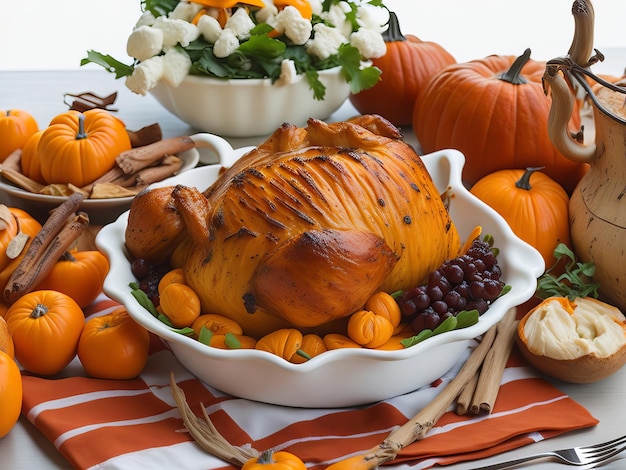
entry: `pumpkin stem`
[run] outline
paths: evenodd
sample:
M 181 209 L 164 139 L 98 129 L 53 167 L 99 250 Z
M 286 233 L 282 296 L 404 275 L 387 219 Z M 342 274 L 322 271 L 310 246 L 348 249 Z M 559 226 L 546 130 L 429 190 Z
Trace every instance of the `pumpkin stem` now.
M 532 188 L 530 184 L 530 178 L 532 174 L 537 171 L 542 169 L 546 167 L 528 167 L 525 171 L 519 180 L 515 184 L 516 188 L 527 190 L 531 190 Z
M 77 261 L 75 257 L 68 251 L 66 251 L 61 255 L 60 260 L 64 261 L 68 261 L 75 262 Z
M 312 359 L 310 355 L 301 349 L 298 349 L 296 352 L 296 354 L 308 360 Z
M 76 140 L 87 138 L 87 135 L 84 128 L 84 122 L 85 118 L 84 114 L 80 113 L 78 117 L 78 131 L 76 135 Z
M 527 81 L 521 74 L 522 69 L 526 64 L 530 58 L 531 51 L 528 47 L 521 56 L 517 57 L 509 69 L 505 72 L 499 75 L 499 79 L 510 83 L 515 85 L 519 85 L 527 83 Z
M 264 451 L 263 451 L 260 457 L 258 458 L 257 463 L 260 464 L 267 464 L 274 463 L 273 456 L 273 449 L 268 449 Z
M 385 42 L 392 42 L 405 41 L 406 37 L 402 34 L 397 16 L 393 11 L 389 11 L 388 28 L 381 34 Z
M 35 308 L 32 311 L 30 315 L 31 318 L 36 319 L 42 317 L 47 314 L 49 308 L 42 304 L 37 304 Z

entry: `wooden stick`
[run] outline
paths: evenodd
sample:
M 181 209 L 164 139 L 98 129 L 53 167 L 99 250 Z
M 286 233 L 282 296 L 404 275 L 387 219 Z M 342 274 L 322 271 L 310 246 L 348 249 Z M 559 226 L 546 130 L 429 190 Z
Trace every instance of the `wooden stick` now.
M 454 379 L 442 390 L 440 394 L 405 424 L 395 430 L 380 444 L 363 455 L 360 468 L 374 470 L 380 465 L 394 459 L 401 449 L 415 441 L 422 439 L 428 433 L 457 397 L 460 392 L 477 372 L 492 344 L 496 335 L 496 326 L 492 326 L 483 336 L 481 343 L 477 346 Z
M 456 411 L 457 415 L 465 415 L 470 411 L 472 400 L 476 386 L 477 385 L 480 371 L 473 376 L 463 389 L 457 398 Z
M 517 308 L 512 308 L 507 313 L 503 319 L 497 324 L 496 337 L 492 347 L 486 356 L 480 372 L 472 400 L 470 408 L 473 414 L 485 413 L 490 414 L 497 397 L 504 371 L 514 343 L 517 326 L 516 316 L 517 312 Z

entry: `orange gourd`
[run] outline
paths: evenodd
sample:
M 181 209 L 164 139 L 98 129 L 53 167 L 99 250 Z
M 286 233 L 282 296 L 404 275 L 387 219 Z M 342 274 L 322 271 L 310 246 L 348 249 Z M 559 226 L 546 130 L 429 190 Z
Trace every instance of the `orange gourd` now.
M 438 43 L 424 41 L 413 35 L 402 35 L 397 17 L 394 12 L 390 12 L 388 28 L 383 34 L 387 49 L 386 54 L 379 58 L 372 59 L 372 65 L 377 67 L 382 71 L 381 80 L 372 87 L 357 94 L 350 95 L 349 100 L 361 114 L 379 114 L 397 126 L 411 125 L 414 107 L 419 108 L 418 100 L 421 89 L 425 87 L 431 78 L 446 66 L 456 63 L 455 58 Z
M 15 351 L 15 357 L 24 369 L 35 374 L 44 375 L 53 375 L 58 373 L 69 364 L 71 360 L 75 357 L 79 338 L 84 327 L 84 315 L 82 310 L 72 298 L 60 292 L 48 290 L 38 290 L 26 294 L 13 303 L 6 313 L 5 318 L 14 341 Z
M 364 309 L 371 311 L 378 315 L 385 317 L 393 326 L 395 328 L 399 326 L 402 318 L 401 310 L 395 298 L 388 293 L 380 290 L 369 297 L 365 304 Z
M 324 344 L 328 350 L 331 350 L 345 348 L 362 348 L 362 346 L 347 336 L 339 333 L 328 333 L 323 338 Z
M 196 319 L 200 316 L 201 312 L 200 300 L 194 290 L 185 284 L 179 283 L 172 283 L 166 285 L 159 294 L 159 308 L 172 324 L 176 328 L 190 327 Z
M 58 183 L 70 183 L 78 187 L 82 187 L 92 182 L 112 168 L 118 155 L 123 152 L 131 149 L 130 138 L 123 122 L 106 110 L 100 109 L 92 109 L 82 113 L 75 111 L 69 111 L 55 117 L 53 121 L 44 131 L 40 138 L 37 150 L 42 176 L 45 182 L 49 184 Z
M 46 184 L 41 173 L 41 168 L 40 161 L 38 156 L 37 149 L 43 130 L 39 130 L 30 136 L 30 137 L 26 142 L 22 150 L 22 154 L 20 160 L 20 167 L 23 174 L 33 180 L 41 184 Z
M 5 111 L 0 110 L 0 162 L 4 161 L 11 153 L 18 149 L 22 149 L 31 135 L 38 131 L 38 124 L 31 114 L 22 110 L 13 109 Z
M 73 298 L 82 309 L 88 306 L 102 293 L 103 284 L 109 269 L 109 262 L 105 255 L 97 250 L 90 250 L 78 251 L 74 250 L 66 252 L 62 258 L 53 265 L 51 272 L 38 284 L 37 289 L 58 291 L 66 294 Z
M 357 343 L 367 348 L 377 348 L 388 342 L 393 335 L 394 325 L 384 316 L 378 315 L 374 312 L 366 310 L 361 310 L 352 314 L 349 319 L 347 328 L 348 336 Z
M 328 350 L 322 338 L 316 334 L 305 334 L 303 337 L 300 352 L 293 355 L 289 360 L 290 362 L 298 364 L 306 362 L 316 356 Z
M 80 361 L 88 375 L 95 378 L 108 379 L 130 379 L 136 377 L 145 367 L 149 354 L 150 338 L 148 332 L 131 318 L 125 308 L 120 307 L 110 313 L 100 316 L 91 318 L 86 322 L 78 343 L 77 353 Z
M 9 330 L 6 321 L 3 316 L 0 316 L 0 351 L 2 351 L 8 355 L 13 359 L 14 357 L 14 344 Z
M 255 348 L 258 350 L 266 351 L 288 360 L 299 351 L 302 345 L 303 335 L 299 330 L 292 328 L 284 328 L 269 333 L 258 340 Z
M 15 361 L 8 355 L 0 350 L 0 438 L 6 436 L 14 426 L 19 418 L 21 411 L 23 394 L 21 373 Z
M 283 451 L 276 452 L 270 449 L 262 453 L 260 457 L 255 457 L 245 462 L 241 469 L 242 470 L 306 470 L 306 466 L 299 457 L 289 452 Z
M 547 267 L 551 266 L 556 262 L 554 251 L 559 243 L 571 246 L 568 212 L 569 197 L 562 187 L 538 168 L 529 168 L 525 170 L 517 169 L 497 171 L 482 178 L 471 188 L 470 192 L 490 206 L 504 218 L 517 236 L 538 250 L 544 259 Z
M 450 148 L 459 149 L 465 156 L 466 160 L 463 172 L 463 180 L 470 185 L 491 172 L 511 168 L 544 167 L 544 172 L 563 186 L 569 195 L 588 167 L 570 160 L 557 151 L 548 135 L 548 116 L 551 105 L 551 97 L 545 94 L 542 83 L 546 62 L 530 60 L 530 50 L 519 57 L 492 55 L 479 60 L 450 65 L 439 72 L 422 92 L 413 114 L 413 128 L 424 153 Z M 576 114 L 572 122 L 572 130 L 577 131 L 580 125 L 579 118 Z
M 192 323 L 191 327 L 194 331 L 197 338 L 200 334 L 200 329 L 205 328 L 215 335 L 223 335 L 227 333 L 231 333 L 237 335 L 242 335 L 243 331 L 241 327 L 238 323 L 231 319 L 222 315 L 216 314 L 202 314 Z
M 17 266 L 25 253 L 27 246 L 31 239 L 41 230 L 41 224 L 24 210 L 3 205 L 0 205 L 0 245 L 0 288 L 5 286 L 9 276 Z M 30 237 L 26 245 L 19 255 L 13 259 L 7 256 L 6 250 L 10 243 L 20 230 Z

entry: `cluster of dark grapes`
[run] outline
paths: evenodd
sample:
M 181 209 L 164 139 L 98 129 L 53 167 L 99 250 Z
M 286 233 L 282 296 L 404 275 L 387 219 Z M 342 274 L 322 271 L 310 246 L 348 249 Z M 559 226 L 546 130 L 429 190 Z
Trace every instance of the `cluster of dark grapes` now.
M 447 318 L 465 310 L 476 310 L 482 315 L 489 307 L 490 303 L 498 297 L 504 288 L 504 284 L 501 280 L 501 270 L 497 262 L 496 256 L 489 243 L 477 238 L 465 254 L 445 262 L 436 270 L 430 273 L 427 284 L 415 287 L 400 294 L 396 300 L 402 312 L 405 321 L 410 322 L 412 328 L 417 334 L 425 329 L 433 330 Z
M 162 277 L 168 272 L 169 268 L 163 265 L 154 265 L 144 259 L 139 258 L 132 261 L 131 266 L 131 273 L 137 278 L 139 285 L 139 289 L 146 293 L 149 299 L 151 300 L 155 307 L 159 306 L 159 302 L 158 285 Z

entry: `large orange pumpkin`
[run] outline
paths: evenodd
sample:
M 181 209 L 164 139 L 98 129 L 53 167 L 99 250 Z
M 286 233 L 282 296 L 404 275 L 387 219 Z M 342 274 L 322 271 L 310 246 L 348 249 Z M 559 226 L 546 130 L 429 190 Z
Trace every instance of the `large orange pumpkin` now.
M 563 186 L 569 195 L 586 170 L 586 165 L 571 161 L 557 151 L 548 136 L 547 121 L 552 99 L 543 92 L 542 79 L 546 62 L 530 60 L 530 50 L 527 50 L 521 57 L 494 55 L 478 60 L 448 66 L 433 78 L 419 97 L 419 107 L 414 107 L 413 122 L 414 131 L 423 151 L 427 153 L 447 148 L 455 148 L 464 153 L 466 160 L 463 172 L 463 180 L 471 185 L 487 174 L 504 169 L 523 169 L 529 167 L 544 167 L 544 172 Z M 572 131 L 577 131 L 581 122 L 576 115 L 572 123 Z
M 16 423 L 20 415 L 22 404 L 23 391 L 21 374 L 19 368 L 12 358 L 4 352 L 0 351 L 0 439 L 8 434 Z
M 570 236 L 568 210 L 569 198 L 562 186 L 536 168 L 529 168 L 525 170 L 514 169 L 497 171 L 480 179 L 469 191 L 491 207 L 503 217 L 517 236 L 538 250 L 542 256 L 547 268 L 551 267 L 556 261 L 554 250 L 560 242 L 570 246 Z
M 438 43 L 424 41 L 413 35 L 402 35 L 396 13 L 390 12 L 388 28 L 383 34 L 387 49 L 386 54 L 380 58 L 372 59 L 372 64 L 382 71 L 381 80 L 372 87 L 355 94 L 350 95 L 349 100 L 361 114 L 379 114 L 397 126 L 411 125 L 412 121 L 413 109 L 421 106 L 417 102 L 419 93 L 433 76 L 445 67 L 456 62 L 455 58 Z
M 24 369 L 39 375 L 53 375 L 58 373 L 69 364 L 76 354 L 78 342 L 84 326 L 84 315 L 82 310 L 71 297 L 59 292 L 48 290 L 40 290 L 31 292 L 23 296 L 13 303 L 5 315 L 5 319 L 8 325 L 14 342 L 15 356 Z
M 57 116 L 41 135 L 37 149 L 37 153 L 40 163 L 41 174 L 45 182 L 49 184 L 62 184 L 69 183 L 82 187 L 92 182 L 112 168 L 118 155 L 131 148 L 130 138 L 123 122 L 104 109 L 92 109 L 82 113 L 75 111 L 69 111 Z
M 38 131 L 38 126 L 36 121 L 32 115 L 25 111 L 14 109 L 5 111 L 0 110 L 0 162 L 4 161 L 13 151 L 22 148 L 31 135 Z

